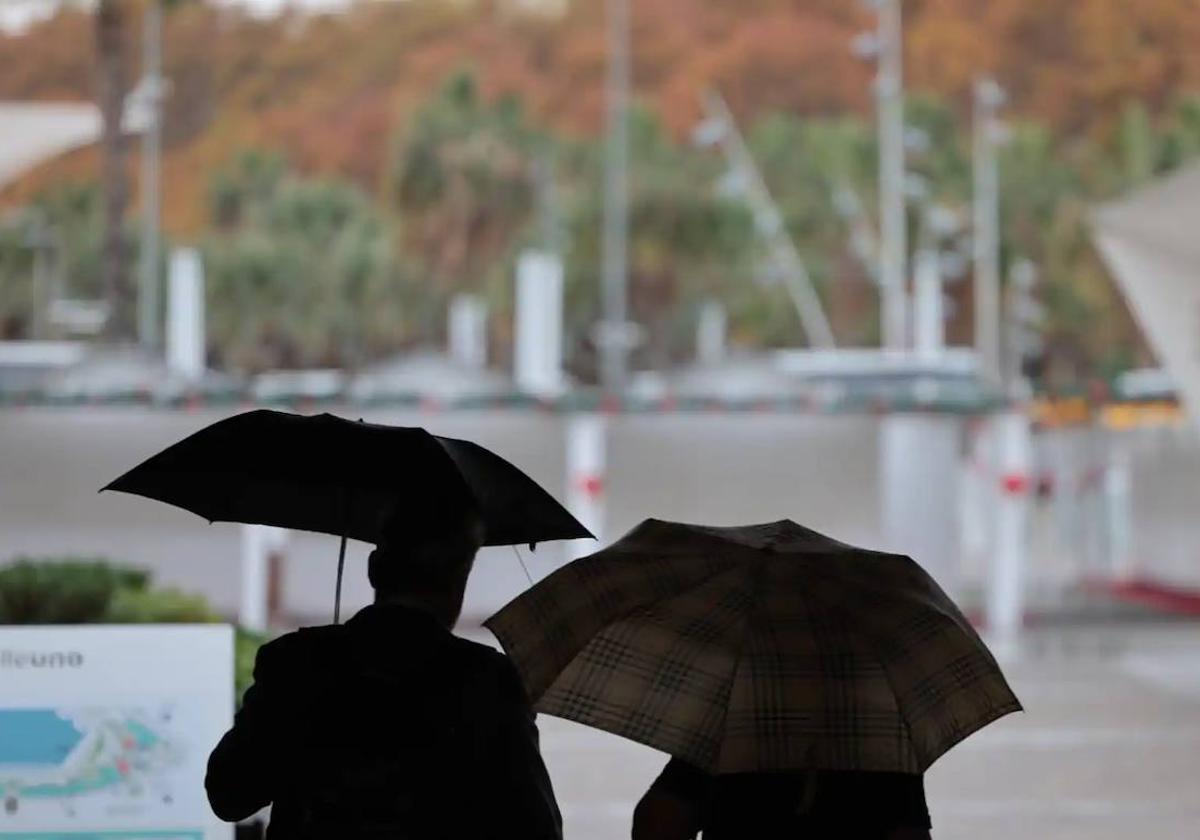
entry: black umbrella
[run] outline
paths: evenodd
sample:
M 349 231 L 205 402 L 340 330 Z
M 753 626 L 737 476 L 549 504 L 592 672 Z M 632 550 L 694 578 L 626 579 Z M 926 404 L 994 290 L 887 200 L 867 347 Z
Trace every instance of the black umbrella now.
M 219 421 L 156 454 L 103 488 L 152 498 L 188 510 L 209 520 L 269 525 L 341 536 L 334 621 L 338 616 L 346 537 L 378 544 L 386 521 L 418 534 L 470 506 L 480 511 L 485 527 L 484 545 L 515 545 L 594 536 L 541 487 L 507 460 L 470 441 L 435 436 L 423 429 L 356 422 L 328 414 L 305 416 L 269 410 L 255 410 Z

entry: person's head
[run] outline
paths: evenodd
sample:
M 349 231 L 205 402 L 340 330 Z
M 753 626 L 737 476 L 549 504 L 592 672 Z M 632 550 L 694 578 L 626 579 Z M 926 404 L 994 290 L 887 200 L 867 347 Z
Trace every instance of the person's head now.
M 483 541 L 484 529 L 482 519 L 472 511 L 454 517 L 433 528 L 418 530 L 411 526 L 391 525 L 384 528 L 384 535 L 368 559 L 368 579 L 375 592 L 375 603 L 402 603 L 428 611 L 448 628 L 455 624 L 461 611 L 467 581 L 475 556 Z

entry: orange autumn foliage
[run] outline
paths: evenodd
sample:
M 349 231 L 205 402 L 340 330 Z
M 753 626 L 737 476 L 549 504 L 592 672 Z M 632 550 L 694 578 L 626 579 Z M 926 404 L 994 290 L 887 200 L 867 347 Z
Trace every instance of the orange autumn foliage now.
M 248 145 L 278 148 L 302 171 L 339 174 L 377 192 L 383 179 L 391 140 L 411 112 L 450 74 L 466 65 L 476 69 L 484 96 L 516 93 L 537 121 L 575 136 L 595 135 L 603 127 L 606 35 L 603 3 L 575 1 L 560 15 L 520 13 L 506 3 L 411 0 L 401 3 L 363 3 L 340 15 L 256 20 L 230 9 L 187 2 L 169 14 L 165 65 L 173 86 L 167 109 L 166 222 L 172 232 L 195 232 L 207 223 L 206 193 L 211 172 Z M 965 109 L 970 84 L 979 73 L 992 73 L 1011 91 L 1011 112 L 1045 121 L 1061 134 L 1107 132 L 1128 100 L 1142 100 L 1153 114 L 1179 92 L 1200 87 L 1200 0 L 906 0 L 906 72 L 910 88 L 941 94 Z M 637 95 L 677 137 L 686 134 L 698 117 L 698 95 L 706 86 L 719 86 L 743 121 L 776 110 L 799 113 L 870 112 L 872 68 L 851 54 L 850 41 L 872 21 L 862 4 L 846 0 L 636 0 L 633 9 L 634 84 Z M 91 25 L 85 13 L 66 6 L 57 16 L 19 35 L 0 35 L 0 99 L 89 99 L 93 94 Z M 88 150 L 43 167 L 0 195 L 6 205 L 24 200 L 58 179 L 87 177 L 95 171 L 96 156 Z

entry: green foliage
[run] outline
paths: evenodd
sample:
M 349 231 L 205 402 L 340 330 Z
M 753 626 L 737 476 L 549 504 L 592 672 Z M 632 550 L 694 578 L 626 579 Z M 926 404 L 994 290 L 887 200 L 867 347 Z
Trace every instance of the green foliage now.
M 105 623 L 137 624 L 144 623 L 211 623 L 220 621 L 220 617 L 214 613 L 203 596 L 190 594 L 171 588 L 156 590 L 141 588 L 123 588 L 114 592 L 103 619 Z
M 367 357 L 395 349 L 411 316 L 407 309 L 405 271 L 396 258 L 389 227 L 378 208 L 359 189 L 340 181 L 297 177 L 278 157 L 248 151 L 215 177 L 211 196 L 214 231 L 205 244 L 212 341 L 217 359 L 235 369 L 255 371 L 267 368 L 355 364 Z
M 44 309 L 53 288 L 66 297 L 100 299 L 101 204 L 99 190 L 95 184 L 67 182 L 47 190 L 30 204 L 0 220 L 0 337 L 30 338 L 35 311 Z M 35 291 L 34 265 L 35 249 L 42 251 L 45 287 Z
M 122 591 L 141 591 L 148 585 L 148 575 L 141 571 L 115 567 L 100 559 L 82 558 L 67 558 L 60 561 L 43 561 L 23 557 L 0 569 L 0 624 L 66 624 L 103 622 L 116 595 Z
M 710 297 L 735 298 L 761 254 L 748 207 L 738 198 L 721 195 L 717 186 L 724 166 L 719 158 L 673 140 L 650 111 L 635 108 L 630 113 L 628 278 L 631 316 L 648 327 L 647 343 L 638 350 L 637 363 L 660 364 L 684 359 L 694 344 L 689 331 L 700 301 Z M 575 143 L 564 156 L 560 177 L 566 186 L 569 240 L 566 256 L 568 322 L 573 338 L 573 367 L 588 376 L 595 375 L 589 335 L 596 319 L 600 317 L 600 280 L 605 168 L 602 142 Z
M 567 363 L 585 382 L 597 374 L 591 332 L 601 310 L 602 227 L 605 171 L 603 137 L 559 134 L 532 120 L 515 94 L 488 94 L 473 71 L 454 72 L 393 132 L 380 178 L 375 195 L 338 177 L 305 175 L 275 151 L 244 150 L 210 177 L 206 251 L 212 360 L 245 373 L 276 367 L 358 365 L 417 344 L 441 340 L 447 300 L 460 290 L 482 294 L 489 303 L 501 363 L 510 320 L 515 255 L 531 243 L 561 249 L 566 260 Z M 1003 272 L 1018 257 L 1038 265 L 1049 347 L 1069 362 L 1068 379 L 1081 380 L 1138 357 L 1141 340 L 1091 245 L 1088 209 L 1200 155 L 1200 95 L 1180 95 L 1157 111 L 1132 98 L 1119 118 L 1089 134 L 1066 135 L 1049 121 L 1013 116 L 1000 155 Z M 644 105 L 630 112 L 628 277 L 631 316 L 648 328 L 649 341 L 636 352 L 635 365 L 661 365 L 688 359 L 699 302 L 716 297 L 728 306 L 733 341 L 756 348 L 804 342 L 796 313 L 769 261 L 744 191 L 729 180 L 721 153 L 694 148 L 661 124 L 662 109 Z M 875 257 L 853 242 L 852 231 L 877 227 L 877 146 L 873 120 L 852 113 L 830 116 L 758 110 L 740 128 L 844 345 L 871 342 L 876 336 Z M 909 169 L 926 184 L 927 199 L 968 219 L 972 190 L 972 129 L 968 113 L 952 98 L 918 91 L 907 102 L 906 121 L 929 141 L 908 153 Z M 40 196 L 33 209 L 51 219 L 62 235 L 61 287 L 73 296 L 98 296 L 100 211 L 95 188 L 66 186 Z M 0 227 L 0 330 L 20 334 L 31 306 L 30 255 L 17 228 Z M 926 207 L 910 202 L 910 246 L 925 236 Z M 954 334 L 970 332 L 969 295 L 962 294 Z M 847 195 L 861 208 L 857 217 L 846 208 Z M 954 246 L 968 251 L 966 229 Z
M 503 96 L 487 102 L 479 93 L 475 75 L 465 70 L 454 74 L 413 116 L 393 140 L 390 165 L 385 181 L 385 201 L 399 217 L 400 239 L 417 272 L 424 280 L 425 312 L 440 310 L 450 295 L 464 290 L 486 295 L 494 303 L 507 300 L 513 255 L 526 240 L 538 206 L 538 164 L 547 154 L 547 139 L 529 124 L 518 99 Z M 437 329 L 420 337 L 428 340 L 437 337 Z
M 551 241 L 555 226 L 566 231 L 568 361 L 584 379 L 596 375 L 590 329 L 600 315 L 604 165 L 603 139 L 569 139 L 533 127 L 515 97 L 485 98 L 472 72 L 454 73 L 396 135 L 380 210 L 363 194 L 341 183 L 296 177 L 278 156 L 249 153 L 213 180 L 213 222 L 220 232 L 209 243 L 216 345 L 228 359 L 249 370 L 275 364 L 352 363 L 415 340 L 437 338 L 447 296 L 464 289 L 484 294 L 504 318 L 516 252 L 530 243 Z M 728 305 L 734 342 L 753 346 L 794 345 L 805 340 L 793 308 L 771 266 L 744 190 L 729 179 L 721 154 L 681 143 L 662 128 L 655 111 L 635 106 L 630 115 L 628 276 L 631 315 L 649 329 L 635 363 L 657 365 L 687 359 L 698 303 L 714 297 Z M 1166 119 L 1154 120 L 1140 105 L 1131 105 L 1106 142 L 1062 139 L 1042 122 L 1016 120 L 1001 150 L 1002 260 L 1029 258 L 1039 265 L 1049 344 L 1075 364 L 1069 375 L 1080 379 L 1136 356 L 1138 337 L 1090 244 L 1087 209 L 1200 152 L 1200 99 L 1184 97 Z M 876 227 L 877 138 L 871 121 L 857 116 L 804 117 L 774 112 L 742 127 L 761 174 L 828 310 L 847 299 L 849 316 L 832 315 L 842 343 L 870 341 L 875 334 L 874 257 L 851 244 L 853 226 Z M 925 206 L 939 204 L 968 220 L 973 186 L 971 125 L 948 99 L 919 93 L 907 103 L 907 123 L 927 140 L 909 153 L 909 170 L 926 184 L 926 198 L 910 202 L 910 243 L 925 235 Z M 846 208 L 846 195 L 858 202 L 858 218 Z M 955 247 L 966 249 L 966 230 Z
M 0 227 L 0 340 L 23 337 L 29 332 L 31 316 L 34 307 L 33 252 L 28 246 L 23 224 L 11 223 Z
M 235 684 L 236 695 L 239 703 L 246 690 L 253 682 L 253 672 L 258 649 L 270 639 L 266 635 L 257 633 L 238 627 L 235 634 L 234 656 Z
M 1173 169 L 1189 159 L 1200 155 L 1200 95 L 1193 94 L 1179 99 L 1176 103 L 1170 120 L 1165 128 L 1159 163 L 1161 171 Z
M 192 595 L 171 588 L 151 589 L 149 574 L 141 570 L 118 566 L 97 558 L 77 558 L 49 559 L 20 557 L 0 568 L 0 624 L 69 624 L 214 623 L 222 621 L 202 596 Z M 239 699 L 252 680 L 254 658 L 259 647 L 267 640 L 265 636 L 238 628 L 235 637 L 235 686 Z

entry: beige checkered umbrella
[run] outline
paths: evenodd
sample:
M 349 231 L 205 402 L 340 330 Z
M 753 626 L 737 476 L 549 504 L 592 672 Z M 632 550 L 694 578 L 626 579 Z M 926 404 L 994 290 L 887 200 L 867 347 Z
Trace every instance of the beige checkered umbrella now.
M 1021 708 L 991 654 L 951 600 L 911 558 L 851 547 L 786 520 L 764 525 L 723 528 L 647 520 L 609 548 L 565 566 L 513 601 L 486 622 L 511 657 L 538 711 L 587 724 L 643 743 L 715 773 L 804 769 L 922 772 L 950 747 L 996 718 Z

